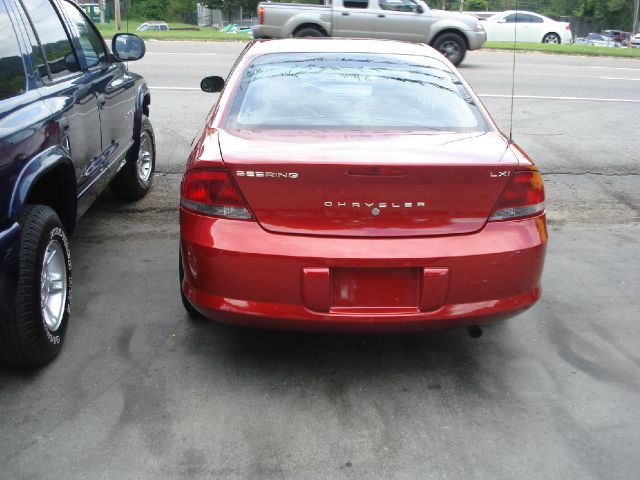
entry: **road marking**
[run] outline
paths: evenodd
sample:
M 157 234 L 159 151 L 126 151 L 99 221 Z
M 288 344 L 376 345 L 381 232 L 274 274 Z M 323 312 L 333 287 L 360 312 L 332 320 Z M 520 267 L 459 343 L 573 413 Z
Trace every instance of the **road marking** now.
M 200 88 L 192 87 L 149 87 L 150 90 L 167 90 L 188 91 L 198 91 L 202 90 Z
M 609 98 L 572 97 L 548 96 L 519 95 L 515 95 L 514 99 L 532 99 L 549 100 L 572 101 L 581 101 L 604 102 L 613 102 L 636 103 L 640 103 L 640 99 L 631 99 Z M 501 98 L 511 99 L 511 95 L 489 94 L 479 94 L 480 97 Z
M 515 95 L 514 99 L 532 99 L 549 100 L 572 101 L 582 101 L 607 102 L 640 103 L 640 99 L 630 99 L 608 98 L 575 97 L 545 96 L 521 95 Z M 151 86 L 149 90 L 182 91 L 199 91 L 202 89 L 195 87 L 180 87 L 158 86 Z M 510 99 L 512 95 L 490 94 L 479 94 L 478 97 L 493 98 L 505 98 Z
M 188 52 L 146 52 L 146 55 L 188 55 L 209 56 L 215 56 L 219 54 L 215 53 L 208 53 Z
M 636 71 L 640 71 L 640 69 L 636 68 L 622 67 L 615 67 L 595 66 L 588 66 L 588 68 L 597 69 L 608 69 L 617 70 Z
M 598 77 L 599 79 L 614 80 L 623 80 L 636 81 L 640 81 L 640 78 L 633 78 L 615 77 Z

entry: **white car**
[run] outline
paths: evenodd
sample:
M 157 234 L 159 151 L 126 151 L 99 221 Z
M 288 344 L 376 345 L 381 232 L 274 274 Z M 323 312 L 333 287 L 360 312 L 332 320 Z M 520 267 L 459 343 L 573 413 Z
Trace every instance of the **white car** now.
M 631 44 L 632 48 L 640 48 L 640 33 L 638 33 L 631 38 Z
M 561 44 L 559 43 L 570 44 L 572 40 L 572 35 L 569 23 L 556 21 L 533 12 L 511 10 L 496 14 L 481 22 L 487 34 L 487 41 L 521 42 Z

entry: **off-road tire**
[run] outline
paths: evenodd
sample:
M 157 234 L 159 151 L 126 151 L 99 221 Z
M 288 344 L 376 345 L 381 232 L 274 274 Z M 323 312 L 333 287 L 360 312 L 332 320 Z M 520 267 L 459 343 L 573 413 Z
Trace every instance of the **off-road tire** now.
M 147 116 L 142 116 L 141 131 L 139 140 L 135 143 L 127 153 L 125 165 L 111 182 L 110 187 L 115 196 L 121 200 L 128 201 L 135 201 L 145 196 L 151 188 L 155 169 L 156 152 L 155 143 L 155 138 L 151 124 Z M 139 169 L 139 162 L 142 161 L 141 156 L 145 154 L 142 150 L 147 148 L 150 150 L 150 159 L 144 160 L 146 164 L 150 160 L 150 170 L 143 175 Z
M 449 32 L 438 36 L 433 43 L 433 48 L 437 50 L 450 61 L 453 65 L 458 66 L 464 59 L 467 49 L 466 40 L 460 35 L 455 33 Z
M 27 205 L 18 219 L 22 227 L 18 264 L 18 280 L 15 301 L 4 318 L 0 318 L 0 364 L 7 366 L 35 367 L 44 365 L 53 359 L 61 350 L 69 321 L 72 288 L 70 251 L 67 237 L 60 219 L 54 210 L 45 205 Z M 61 291 L 65 302 L 61 308 L 59 324 L 53 332 L 47 327 L 42 307 L 43 263 L 47 247 L 54 244 L 58 245 L 60 254 L 64 259 L 62 268 L 66 274 L 66 289 Z

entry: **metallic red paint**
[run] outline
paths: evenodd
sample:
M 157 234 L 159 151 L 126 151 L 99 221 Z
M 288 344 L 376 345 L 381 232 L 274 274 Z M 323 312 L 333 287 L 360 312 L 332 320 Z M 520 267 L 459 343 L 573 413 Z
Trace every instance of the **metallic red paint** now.
M 484 323 L 513 315 L 535 303 L 539 296 L 547 233 L 544 215 L 520 220 L 488 223 L 482 230 L 474 234 L 423 238 L 341 238 L 275 234 L 266 231 L 255 222 L 220 219 L 200 215 L 181 209 L 181 245 L 185 274 L 183 285 L 185 295 L 200 312 L 217 320 L 241 325 L 323 331 L 379 331 L 435 329 Z M 335 285 L 330 282 L 332 269 L 380 269 L 409 269 L 424 272 L 415 287 L 420 290 L 416 304 L 397 308 L 369 307 L 346 309 L 332 305 Z M 362 294 L 365 301 L 375 302 L 379 293 L 389 287 L 389 281 L 378 275 Z
M 230 131 L 220 128 L 243 69 L 258 55 L 275 52 L 371 51 L 439 56 L 428 47 L 394 42 L 363 40 L 303 40 L 263 42 L 250 45 L 239 59 L 218 102 L 197 139 L 187 165 L 187 173 L 196 169 L 224 169 L 256 219 L 246 220 L 218 218 L 181 207 L 181 254 L 184 268 L 183 293 L 199 312 L 222 322 L 255 327 L 348 332 L 376 332 L 425 330 L 471 326 L 510 317 L 533 305 L 539 299 L 547 236 L 544 211 L 522 219 L 488 221 L 517 171 L 538 169 L 516 145 L 510 145 L 473 94 L 491 128 L 490 132 L 462 133 L 279 131 Z M 363 203 L 385 204 L 378 216 L 373 216 L 371 206 L 359 207 Z M 344 207 L 333 209 L 327 202 L 345 203 Z M 424 197 L 425 205 L 414 209 Z M 268 172 L 288 175 L 269 176 Z

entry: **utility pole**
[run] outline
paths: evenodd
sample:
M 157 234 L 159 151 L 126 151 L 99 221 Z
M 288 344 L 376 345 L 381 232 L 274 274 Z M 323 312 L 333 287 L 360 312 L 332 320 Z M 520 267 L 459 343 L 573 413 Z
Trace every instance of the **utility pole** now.
M 462 13 L 464 9 L 464 0 L 461 0 L 460 3 L 460 12 Z
M 100 23 L 103 24 L 105 23 L 105 2 L 104 0 L 100 0 L 99 3 L 99 9 L 100 19 Z
M 114 13 L 116 28 L 119 31 L 121 28 L 121 19 L 120 4 L 120 0 L 114 0 Z

